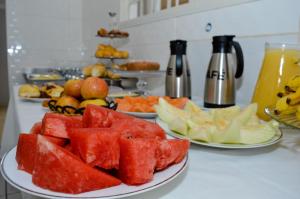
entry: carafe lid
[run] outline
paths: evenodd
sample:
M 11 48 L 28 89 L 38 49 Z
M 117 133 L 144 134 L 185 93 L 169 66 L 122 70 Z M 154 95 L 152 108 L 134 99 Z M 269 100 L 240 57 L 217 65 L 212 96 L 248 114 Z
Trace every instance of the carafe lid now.
M 186 50 L 187 42 L 186 40 L 174 40 L 170 41 L 171 56 L 172 55 L 179 55 L 186 54 Z
M 212 41 L 213 47 L 213 53 L 229 53 L 231 52 L 233 37 L 234 39 L 235 35 L 223 35 L 219 36 L 214 36 L 213 39 L 213 43 Z

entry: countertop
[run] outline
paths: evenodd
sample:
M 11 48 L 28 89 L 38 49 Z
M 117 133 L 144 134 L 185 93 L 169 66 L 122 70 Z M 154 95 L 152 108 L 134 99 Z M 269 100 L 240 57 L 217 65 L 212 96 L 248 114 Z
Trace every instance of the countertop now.
M 298 199 L 300 196 L 300 130 L 288 128 L 283 128 L 283 138 L 279 143 L 265 148 L 235 150 L 225 149 L 219 149 L 200 146 L 192 144 L 189 153 L 189 160 L 187 169 L 179 176 L 168 184 L 146 193 L 130 197 L 135 198 L 151 199 L 158 198 L 166 199 L 183 198 L 198 198 L 213 199 L 218 198 L 227 199 L 238 199 L 242 198 L 257 199 L 264 199 L 268 198 L 277 199 L 287 198 L 292 199 Z M 46 111 L 41 107 L 40 103 L 27 102 L 19 99 L 17 95 L 17 90 L 15 87 L 14 94 L 10 101 L 9 112 L 6 120 L 2 142 L 1 155 L 16 144 L 19 132 L 28 132 L 34 123 L 41 120 Z

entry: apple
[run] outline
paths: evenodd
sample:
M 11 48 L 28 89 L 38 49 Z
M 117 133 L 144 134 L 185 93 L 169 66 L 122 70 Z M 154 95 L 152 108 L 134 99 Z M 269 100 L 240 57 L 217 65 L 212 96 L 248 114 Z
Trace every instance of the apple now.
M 82 79 L 77 79 L 79 80 L 69 80 L 65 83 L 64 88 L 64 93 L 69 96 L 75 97 L 76 98 L 80 98 L 81 96 L 81 88 L 83 81 Z
M 81 94 L 84 99 L 104 99 L 108 94 L 109 89 L 107 83 L 103 79 L 96 77 L 89 77 L 83 81 L 81 88 Z

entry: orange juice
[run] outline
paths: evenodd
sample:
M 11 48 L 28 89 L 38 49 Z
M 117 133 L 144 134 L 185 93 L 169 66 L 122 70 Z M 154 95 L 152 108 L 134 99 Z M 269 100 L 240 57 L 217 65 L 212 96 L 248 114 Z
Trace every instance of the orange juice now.
M 300 75 L 300 68 L 299 64 L 300 54 L 300 46 L 293 45 L 277 44 L 271 44 L 267 43 L 266 46 L 265 55 L 253 96 L 252 101 L 258 103 L 258 110 L 257 114 L 261 119 L 266 120 L 270 120 L 270 117 L 266 115 L 264 111 L 265 107 L 274 107 L 278 99 L 277 94 L 280 90 L 282 90 L 289 79 L 296 75 Z

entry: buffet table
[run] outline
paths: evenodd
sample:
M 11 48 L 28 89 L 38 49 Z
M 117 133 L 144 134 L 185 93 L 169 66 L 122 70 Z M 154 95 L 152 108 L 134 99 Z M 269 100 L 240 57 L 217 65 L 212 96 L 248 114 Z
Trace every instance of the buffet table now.
M 189 161 L 187 169 L 180 175 L 172 181 L 165 185 L 151 191 L 131 197 L 129 198 L 139 198 L 148 199 L 161 198 L 165 199 L 182 198 L 195 198 L 212 199 L 216 198 L 231 199 L 247 198 L 264 199 L 268 198 L 277 199 L 287 198 L 292 199 L 298 199 L 300 196 L 300 131 L 295 129 L 283 128 L 283 139 L 278 143 L 269 147 L 253 149 L 237 149 L 233 150 L 225 149 L 219 149 L 204 147 L 192 144 L 189 153 Z M 42 108 L 40 103 L 28 102 L 18 99 L 16 87 L 10 101 L 1 147 L 1 155 L 10 148 L 16 145 L 19 133 L 29 131 L 34 122 L 40 121 L 46 111 Z M 28 195 L 27 198 L 32 198 Z

